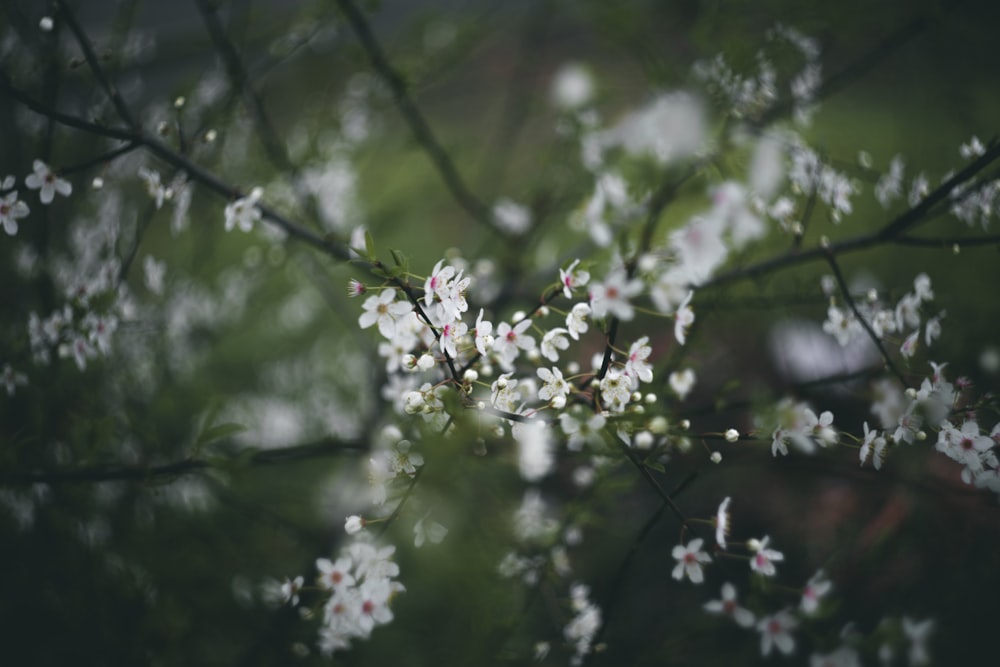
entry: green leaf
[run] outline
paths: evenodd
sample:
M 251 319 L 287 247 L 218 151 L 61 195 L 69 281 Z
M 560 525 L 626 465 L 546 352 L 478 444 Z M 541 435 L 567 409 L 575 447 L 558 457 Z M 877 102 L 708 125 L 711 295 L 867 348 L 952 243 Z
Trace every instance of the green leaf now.
M 370 261 L 376 261 L 377 256 L 376 254 L 374 241 L 369 231 L 365 231 L 365 240 L 367 256 Z
M 204 430 L 198 437 L 194 446 L 198 448 L 210 443 L 226 438 L 246 430 L 246 427 L 240 424 L 232 423 L 225 423 L 212 426 Z
M 394 249 L 390 249 L 390 252 L 395 262 L 398 267 L 402 267 L 404 271 L 408 269 L 409 262 L 407 257 L 400 250 Z
M 642 464 L 647 468 L 661 473 L 665 473 L 665 469 L 663 465 L 657 461 L 653 460 L 647 460 Z

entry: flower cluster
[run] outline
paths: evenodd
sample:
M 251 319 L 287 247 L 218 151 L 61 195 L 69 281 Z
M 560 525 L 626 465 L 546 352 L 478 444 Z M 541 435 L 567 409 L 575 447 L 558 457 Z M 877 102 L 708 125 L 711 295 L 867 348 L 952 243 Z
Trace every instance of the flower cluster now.
M 395 595 L 406 590 L 395 578 L 399 575 L 399 567 L 392 559 L 396 547 L 391 546 L 379 548 L 366 541 L 356 541 L 342 549 L 336 561 L 325 558 L 316 559 L 316 567 L 318 571 L 317 586 L 328 596 L 324 604 L 318 642 L 320 651 L 327 656 L 338 650 L 349 649 L 353 639 L 368 639 L 374 627 L 393 621 L 391 602 Z M 289 599 L 294 605 L 294 597 Z

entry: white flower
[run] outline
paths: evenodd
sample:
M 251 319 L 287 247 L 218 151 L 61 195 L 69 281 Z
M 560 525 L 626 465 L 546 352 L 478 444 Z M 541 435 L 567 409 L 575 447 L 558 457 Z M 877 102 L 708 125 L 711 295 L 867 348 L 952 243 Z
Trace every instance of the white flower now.
M 427 521 L 429 514 L 418 520 L 414 526 L 414 546 L 419 549 L 427 540 L 434 544 L 438 544 L 444 539 L 448 532 L 447 528 L 437 522 Z
M 22 201 L 18 200 L 18 192 L 15 190 L 0 198 L 0 224 L 7 233 L 12 236 L 16 235 L 18 228 L 17 220 L 27 216 L 30 212 L 29 207 Z
M 169 192 L 161 182 L 161 177 L 159 172 L 141 166 L 138 171 L 138 175 L 144 182 L 148 194 L 154 201 L 157 209 L 161 208 L 164 201 Z
M 143 266 L 144 284 L 151 293 L 158 295 L 162 295 L 164 287 L 164 279 L 166 271 L 166 263 L 155 259 L 152 255 L 145 255 L 143 262 Z
M 723 549 L 727 548 L 726 539 L 730 529 L 730 517 L 728 508 L 732 498 L 726 497 L 720 505 L 717 511 L 715 519 L 715 535 L 718 546 Z
M 528 351 L 534 349 L 536 345 L 534 338 L 524 332 L 530 327 L 531 321 L 528 317 L 512 327 L 505 322 L 501 322 L 497 328 L 493 349 L 499 360 L 501 367 L 508 371 L 521 350 Z
M 859 452 L 860 464 L 864 465 L 871 453 L 874 466 L 878 471 L 881 467 L 887 442 L 885 438 L 879 434 L 878 430 L 869 430 L 867 422 L 863 422 L 864 435 L 864 439 Z
M 649 336 L 644 336 L 631 345 L 625 367 L 625 374 L 630 377 L 635 379 L 637 384 L 640 381 L 648 383 L 653 381 L 652 368 L 647 360 L 651 353 L 651 348 L 648 344 L 649 340 Z
M 379 331 L 385 338 L 392 340 L 396 332 L 396 319 L 412 311 L 412 306 L 406 301 L 395 302 L 396 292 L 394 288 L 385 288 L 379 294 L 368 297 L 363 305 L 364 312 L 359 316 L 359 324 L 361 328 L 368 328 L 377 323 Z
M 416 474 L 416 469 L 424 464 L 424 458 L 419 452 L 411 452 L 411 443 L 407 440 L 401 440 L 394 444 L 391 454 L 390 463 L 393 473 L 398 474 L 402 473 L 412 477 Z
M 695 384 L 696 378 L 694 371 L 689 368 L 672 372 L 669 377 L 669 384 L 671 388 L 682 401 L 687 396 Z
M 737 604 L 736 593 L 736 588 L 729 582 L 723 584 L 722 589 L 722 596 L 720 600 L 713 600 L 706 603 L 702 608 L 706 611 L 713 614 L 719 614 L 731 617 L 736 623 L 742 627 L 749 627 L 753 625 L 755 619 L 753 613 Z
M 592 312 L 590 306 L 586 303 L 576 303 L 573 307 L 567 317 L 566 323 L 569 335 L 575 340 L 579 339 L 580 334 L 584 333 L 590 329 L 586 319 Z
M 527 231 L 531 224 L 531 211 L 526 207 L 508 198 L 501 198 L 495 204 L 492 212 L 494 222 L 497 228 L 515 235 L 519 235 Z
M 775 550 L 767 548 L 770 537 L 766 536 L 756 544 L 756 553 L 750 558 L 750 566 L 752 570 L 766 576 L 774 576 L 776 572 L 774 562 L 779 562 L 784 560 L 783 554 Z
M 243 232 L 250 232 L 254 224 L 261 219 L 261 209 L 256 205 L 263 193 L 260 187 L 254 187 L 248 196 L 240 198 L 225 207 L 225 230 L 229 231 L 238 226 Z
M 628 280 L 624 269 L 619 268 L 608 274 L 603 282 L 594 286 L 590 293 L 590 305 L 593 316 L 597 318 L 603 318 L 609 313 L 620 320 L 631 320 L 634 316 L 634 310 L 628 300 L 642 292 L 642 282 L 636 279 Z
M 283 603 L 289 603 L 293 606 L 297 605 L 299 601 L 299 597 L 298 592 L 302 587 L 304 580 L 302 576 L 298 576 L 293 580 L 286 578 L 282 583 L 280 589 L 280 593 Z
M 466 334 L 468 327 L 463 321 L 446 323 L 441 329 L 439 340 L 439 346 L 442 351 L 453 359 L 458 356 L 457 341 Z
M 580 259 L 575 259 L 566 270 L 560 269 L 560 281 L 563 286 L 563 293 L 567 299 L 572 299 L 572 290 L 585 285 L 589 282 L 590 276 L 589 272 L 582 270 L 574 270 L 576 266 L 580 263 Z
M 567 382 L 565 381 L 561 372 L 556 366 L 550 370 L 544 367 L 537 369 L 537 375 L 544 383 L 543 387 L 539 390 L 538 395 L 541 400 L 549 401 L 558 397 L 564 397 L 569 394 L 570 388 Z
M 795 619 L 786 609 L 773 615 L 763 618 L 757 623 L 757 628 L 761 633 L 761 651 L 763 656 L 768 656 L 775 645 L 782 654 L 789 655 L 794 651 L 795 643 L 790 631 L 796 627 L 798 623 Z
M 14 396 L 17 386 L 22 386 L 27 385 L 28 381 L 27 376 L 22 373 L 14 371 L 8 362 L 0 371 L 0 385 L 6 389 L 8 396 Z
M 355 585 L 355 577 L 351 574 L 352 564 L 351 558 L 341 557 L 335 563 L 325 558 L 317 559 L 316 566 L 319 573 L 318 585 L 325 590 L 337 590 Z
M 353 515 L 346 518 L 345 523 L 345 532 L 349 535 L 353 535 L 359 533 L 364 528 L 365 522 L 363 518 L 357 515 Z
M 33 163 L 34 172 L 25 178 L 25 185 L 30 189 L 38 189 L 40 201 L 44 204 L 49 204 L 53 201 L 55 192 L 68 197 L 72 192 L 72 185 L 67 181 L 56 176 L 49 166 L 40 160 L 35 159 Z
M 494 340 L 492 336 L 493 327 L 492 322 L 483 320 L 484 310 L 481 309 L 475 323 L 475 346 L 480 355 L 485 357 L 494 344 Z
M 511 432 L 518 446 L 518 464 L 521 477 L 528 482 L 536 482 L 548 475 L 554 467 L 554 457 L 551 445 L 551 433 L 544 422 L 536 420 L 528 422 L 515 422 L 512 427 Z
M 556 72 L 551 83 L 550 96 L 553 103 L 561 109 L 572 110 L 587 104 L 593 96 L 593 80 L 586 67 L 578 63 L 572 62 L 562 65 Z
M 610 369 L 600 383 L 600 387 L 601 397 L 606 407 L 613 412 L 622 412 L 629 401 L 631 396 L 631 381 L 622 373 L 614 369 Z
M 802 611 L 806 614 L 814 614 L 818 609 L 821 598 L 829 592 L 832 587 L 832 583 L 824 577 L 825 575 L 821 569 L 809 580 L 804 588 L 802 598 L 800 605 Z
M 977 136 L 973 135 L 967 144 L 961 144 L 959 151 L 962 158 L 969 159 L 981 156 L 985 153 L 985 148 Z
M 674 334 L 679 344 L 684 345 L 686 341 L 687 330 L 695 320 L 695 315 L 689 305 L 693 295 L 693 291 L 690 291 L 687 296 L 678 308 L 674 315 L 675 323 Z
M 599 413 L 591 416 L 587 421 L 582 423 L 568 413 L 562 413 L 560 417 L 560 425 L 564 433 L 569 436 L 566 446 L 571 451 L 580 451 L 584 444 L 589 442 L 597 447 L 603 443 L 601 432 L 606 423 L 606 418 Z
M 569 332 L 563 328 L 558 327 L 550 330 L 543 337 L 540 346 L 540 351 L 543 356 L 551 361 L 556 362 L 559 358 L 559 354 L 558 350 L 564 350 L 569 348 L 569 342 L 565 335 Z
M 690 541 L 687 546 L 677 545 L 672 549 L 672 555 L 678 562 L 672 572 L 672 577 L 678 581 L 686 575 L 693 583 L 700 583 L 704 580 L 702 563 L 712 562 L 711 556 L 706 552 L 700 550 L 704 540 L 697 538 Z

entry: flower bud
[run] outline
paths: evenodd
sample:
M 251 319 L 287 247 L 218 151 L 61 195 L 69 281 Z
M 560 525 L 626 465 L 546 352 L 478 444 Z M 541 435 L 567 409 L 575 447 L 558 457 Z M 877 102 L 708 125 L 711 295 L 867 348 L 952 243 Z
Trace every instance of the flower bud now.
M 668 421 L 662 416 L 656 416 L 650 421 L 648 429 L 653 433 L 660 435 L 665 434 L 668 428 Z
M 710 461 L 715 464 L 719 464 L 722 459 L 721 453 L 717 451 L 713 451 L 710 457 Z
M 729 428 L 725 433 L 725 439 L 729 442 L 735 442 L 739 440 L 740 435 L 738 431 L 733 428 Z
M 420 391 L 411 391 L 404 397 L 404 411 L 408 414 L 415 414 L 421 411 L 424 405 L 424 398 Z
M 684 419 L 679 422 L 680 429 L 681 427 L 683 430 L 687 430 L 690 428 L 691 424 L 689 420 L 688 419 Z
M 363 518 L 357 515 L 348 516 L 345 522 L 345 530 L 348 535 L 353 535 L 359 533 L 364 528 L 365 522 Z
M 413 372 L 417 370 L 417 360 L 414 354 L 405 354 L 401 359 L 401 365 L 404 370 L 408 371 Z
M 463 379 L 465 382 L 472 383 L 478 381 L 479 375 L 477 371 L 470 368 L 465 371 L 463 375 Z
M 556 409 L 560 409 L 564 408 L 566 404 L 566 397 L 562 395 L 558 395 L 553 397 L 550 403 L 552 407 Z
M 651 432 L 644 430 L 636 434 L 634 440 L 635 448 L 643 450 L 648 450 L 653 446 L 655 439 Z
M 433 356 L 425 353 L 417 360 L 416 364 L 419 369 L 425 371 L 429 370 L 434 367 L 435 361 Z

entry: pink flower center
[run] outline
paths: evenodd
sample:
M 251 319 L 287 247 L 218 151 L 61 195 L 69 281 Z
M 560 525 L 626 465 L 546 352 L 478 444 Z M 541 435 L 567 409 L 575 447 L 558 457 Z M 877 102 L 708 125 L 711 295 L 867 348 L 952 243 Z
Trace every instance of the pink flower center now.
M 370 600 L 366 600 L 362 605 L 362 611 L 364 614 L 369 615 L 373 613 L 375 607 L 374 603 Z

